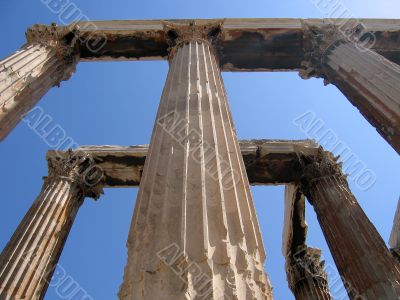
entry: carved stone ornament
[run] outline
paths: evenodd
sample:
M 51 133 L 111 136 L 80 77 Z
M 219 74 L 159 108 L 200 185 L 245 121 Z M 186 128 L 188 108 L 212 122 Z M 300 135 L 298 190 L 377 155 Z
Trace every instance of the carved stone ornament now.
M 345 178 L 346 176 L 342 171 L 342 163 L 338 162 L 339 156 L 335 158 L 331 152 L 325 151 L 320 146 L 318 155 L 315 156 L 299 155 L 299 161 L 302 168 L 303 174 L 302 172 L 301 187 L 302 191 L 307 197 L 310 201 L 309 190 L 312 185 L 317 181 L 324 178 L 329 177 Z
M 80 31 L 78 25 L 74 25 L 58 27 L 54 22 L 52 25 L 48 26 L 40 24 L 37 24 L 29 28 L 26 32 L 26 38 L 29 43 L 37 43 L 53 47 L 56 51 L 58 55 L 64 59 L 66 63 L 73 63 L 77 61 L 79 57 L 79 37 Z
M 193 21 L 188 24 L 190 25 L 168 22 L 164 22 L 164 29 L 166 36 L 167 41 L 169 45 L 169 58 L 171 59 L 174 55 L 177 49 L 182 45 L 189 42 L 194 42 L 194 41 L 206 43 L 210 45 L 214 44 L 216 40 L 220 37 L 222 30 L 222 21 L 215 22 L 206 24 L 197 24 Z
M 289 285 L 292 291 L 295 291 L 297 285 L 300 281 L 305 280 L 311 280 L 318 281 L 319 285 L 327 288 L 328 284 L 327 275 L 324 269 L 325 262 L 321 260 L 321 250 L 319 249 L 305 246 L 303 247 L 299 247 L 297 253 L 292 254 L 289 264 L 287 273 Z
M 103 171 L 100 167 L 96 165 L 93 159 L 89 154 L 81 152 L 75 152 L 69 149 L 66 153 L 56 157 L 52 157 L 48 159 L 48 176 L 46 180 L 65 179 L 69 180 L 80 187 L 86 197 L 90 197 L 97 200 L 103 192 L 102 189 Z

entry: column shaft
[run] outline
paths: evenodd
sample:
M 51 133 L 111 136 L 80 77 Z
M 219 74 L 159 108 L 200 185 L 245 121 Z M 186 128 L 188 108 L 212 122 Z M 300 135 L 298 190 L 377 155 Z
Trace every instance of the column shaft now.
M 390 237 L 389 244 L 391 249 L 390 249 L 394 257 L 398 260 L 400 260 L 400 200 L 399 198 L 398 204 L 394 218 L 393 225 Z
M 366 49 L 362 50 L 359 49 L 353 44 L 349 42 L 343 43 L 332 49 L 327 56 L 326 63 L 331 71 L 328 77 L 330 81 L 334 84 L 344 93 L 351 103 L 357 107 L 365 118 L 369 121 L 394 149 L 400 154 L 400 66 L 388 60 L 374 51 Z
M 83 200 L 83 195 L 79 188 L 68 179 L 46 179 L 41 192 L 23 219 L 3 251 L 0 258 L 0 298 L 5 300 L 10 299 L 42 299 L 45 293 L 67 237 L 79 207 Z
M 37 300 L 43 299 L 69 233 L 78 210 L 86 195 L 97 199 L 101 191 L 101 187 L 96 185 L 101 178 L 102 173 L 96 178 L 88 159 L 84 157 L 79 158 L 68 152 L 65 158 L 49 159 L 49 175 L 45 180 L 41 191 L 1 254 L 0 259 L 0 300 L 29 299 Z
M 59 85 L 62 80 L 67 80 L 74 71 L 77 62 L 77 58 L 72 45 L 65 45 L 53 36 L 44 35 L 34 38 L 18 51 L 0 62 L 0 140 L 4 139 L 23 117 L 43 96 L 51 87 Z
M 365 47 L 361 46 L 362 42 L 351 41 L 338 29 L 329 27 L 324 30 L 311 27 L 306 30 L 305 36 L 306 44 L 312 44 L 306 52 L 307 61 L 303 62 L 305 69 L 299 72 L 302 78 L 308 78 L 312 76 L 323 77 L 326 82 L 336 85 L 348 99 L 375 128 L 390 145 L 400 154 L 400 66 L 390 61 L 381 55 Z
M 171 63 L 165 88 L 163 92 L 140 187 L 128 241 L 128 260 L 119 297 L 124 300 L 133 299 L 271 299 L 271 288 L 263 267 L 265 256 L 248 182 L 238 144 L 219 68 L 209 44 L 203 41 L 191 41 L 178 46 Z
M 400 270 L 399 265 L 392 257 L 384 242 L 375 228 L 369 220 L 348 187 L 347 181 L 334 161 L 328 153 L 322 153 L 320 161 L 309 164 L 305 159 L 305 174 L 307 178 L 304 189 L 308 198 L 314 206 L 318 219 L 338 269 L 341 275 L 348 292 L 350 299 L 383 299 L 396 299 L 400 294 Z

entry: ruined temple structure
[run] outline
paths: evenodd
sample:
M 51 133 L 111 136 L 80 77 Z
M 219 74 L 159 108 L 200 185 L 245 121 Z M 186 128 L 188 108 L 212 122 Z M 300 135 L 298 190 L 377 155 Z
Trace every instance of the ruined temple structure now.
M 73 24 L 69 26 L 35 25 L 26 31 L 27 42 L 22 48 L 0 62 L 0 138 L 4 139 L 50 88 L 69 78 L 79 61 L 142 60 L 168 60 L 170 66 L 149 146 L 87 146 L 61 151 L 52 150 L 47 153 L 48 173 L 41 190 L 0 256 L 0 299 L 43 299 L 74 220 L 86 197 L 96 199 L 101 196 L 103 188 L 140 187 L 127 242 L 128 254 L 124 277 L 118 295 L 121 300 L 186 299 L 273 299 L 272 287 L 264 267 L 266 256 L 249 185 L 286 184 L 282 253 L 286 259 L 285 269 L 289 286 L 297 300 L 332 300 L 321 251 L 307 244 L 307 226 L 305 218 L 305 198 L 312 204 L 350 299 L 400 299 L 400 208 L 396 213 L 389 249 L 352 194 L 337 158 L 311 141 L 260 140 L 238 141 L 220 71 L 297 71 L 302 78 L 318 77 L 338 87 L 348 99 L 376 129 L 395 151 L 400 151 L 400 20 L 234 19 L 215 20 L 99 21 Z

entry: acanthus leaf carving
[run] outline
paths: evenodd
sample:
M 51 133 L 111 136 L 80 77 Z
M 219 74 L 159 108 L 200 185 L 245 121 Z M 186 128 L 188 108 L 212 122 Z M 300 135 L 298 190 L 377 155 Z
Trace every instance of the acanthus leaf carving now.
M 211 46 L 219 39 L 222 32 L 222 28 L 223 20 L 205 24 L 197 24 L 194 20 L 187 24 L 182 24 L 170 22 L 164 22 L 164 31 L 166 35 L 166 39 L 169 45 L 169 60 L 173 57 L 175 53 L 177 48 L 186 43 L 196 41 L 205 43 Z
M 29 44 L 40 44 L 47 47 L 51 47 L 55 51 L 55 55 L 61 60 L 63 61 L 63 66 L 57 70 L 59 79 L 55 84 L 57 87 L 63 81 L 68 80 L 75 71 L 76 64 L 79 60 L 79 40 L 80 30 L 78 25 L 74 24 L 67 26 L 58 26 L 54 23 L 49 26 L 40 24 L 32 25 L 26 32 L 26 39 Z
M 103 192 L 103 185 L 102 183 L 104 174 L 101 168 L 98 167 L 92 157 L 88 154 L 81 151 L 76 151 L 68 150 L 68 151 L 57 156 L 48 158 L 48 175 L 47 180 L 53 180 L 62 178 L 70 181 L 78 186 L 85 196 L 95 199 L 98 199 Z

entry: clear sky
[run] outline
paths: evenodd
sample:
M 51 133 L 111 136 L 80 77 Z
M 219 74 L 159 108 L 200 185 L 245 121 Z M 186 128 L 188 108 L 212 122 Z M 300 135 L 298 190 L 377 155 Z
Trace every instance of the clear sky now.
M 334 86 L 324 86 L 320 79 L 302 80 L 296 73 L 223 73 L 226 87 L 239 139 L 305 139 L 308 135 L 292 121 L 309 111 L 324 123 L 323 131 L 331 130 L 376 176 L 376 182 L 367 190 L 351 179 L 350 186 L 368 216 L 384 239 L 388 241 L 398 197 L 400 160 L 397 154 Z M 145 144 L 149 142 L 157 107 L 168 69 L 166 61 L 148 62 L 114 62 L 80 63 L 73 77 L 45 95 L 38 105 L 80 145 L 128 145 Z M 59 263 L 72 278 L 95 299 L 115 299 L 123 274 L 126 257 L 125 244 L 138 189 L 127 189 L 106 189 L 104 194 L 97 202 L 87 198 L 78 214 Z M 289 17 L 314 18 L 329 17 L 314 4 L 320 2 L 311 0 L 195 1 L 172 0 L 168 1 L 134 1 L 72 0 L 90 20 L 181 18 L 218 18 L 229 17 L 268 18 Z M 46 151 L 51 149 L 38 135 L 22 122 L 0 146 L 1 169 L 0 176 L 0 250 L 4 246 L 41 189 L 42 177 L 47 174 Z M 252 187 L 252 190 L 267 254 L 266 268 L 274 288 L 275 299 L 282 300 L 294 299 L 287 286 L 283 257 L 281 253 L 283 221 L 283 186 Z M 4 58 L 23 45 L 25 28 L 37 23 L 60 23 L 59 16 L 53 13 L 39 0 L 12 1 L 0 0 L 0 30 L 1 36 L 0 57 Z M 400 2 L 396 0 L 337 0 L 355 17 L 400 18 Z M 307 205 L 307 219 L 309 226 L 308 244 L 322 249 L 327 265 L 333 268 L 334 264 L 312 207 Z M 60 299 L 55 288 L 50 287 L 46 299 Z M 336 299 L 345 299 L 343 290 L 334 285 Z M 337 283 L 338 274 L 334 272 L 331 284 Z

